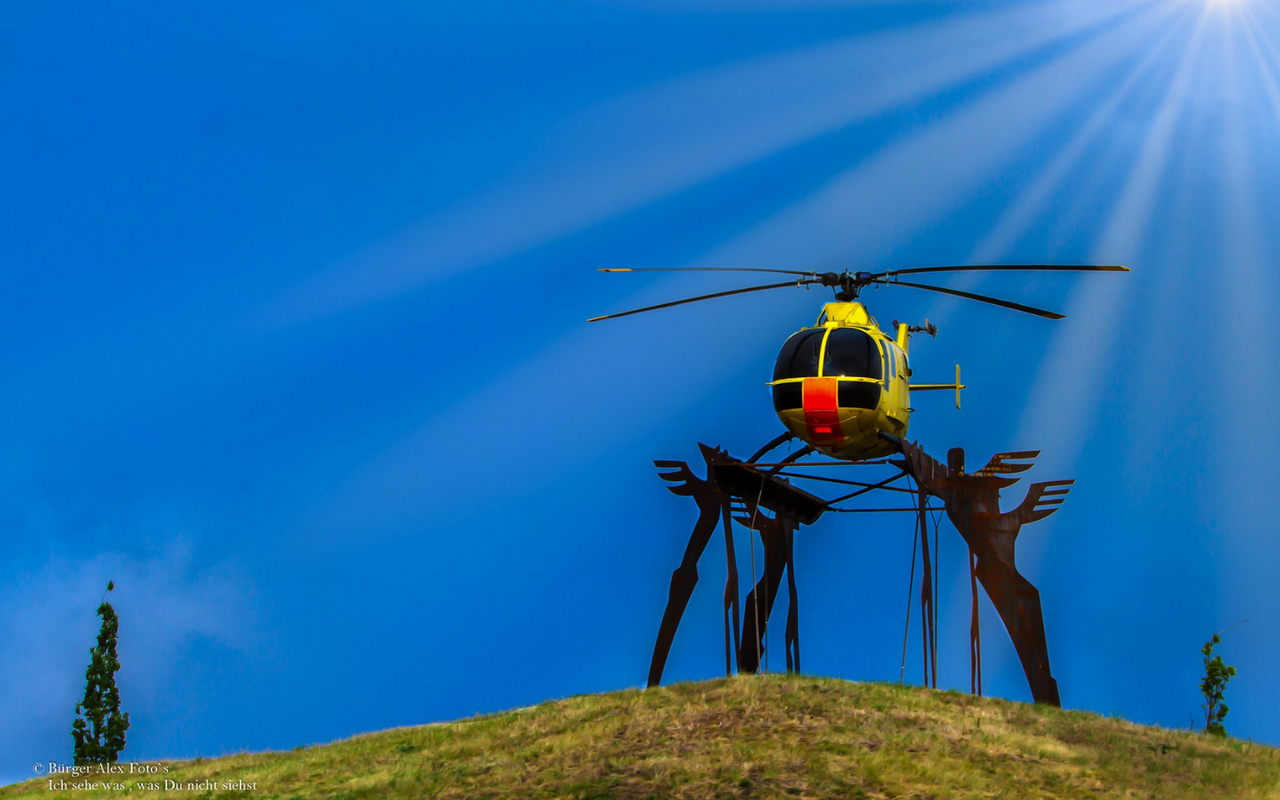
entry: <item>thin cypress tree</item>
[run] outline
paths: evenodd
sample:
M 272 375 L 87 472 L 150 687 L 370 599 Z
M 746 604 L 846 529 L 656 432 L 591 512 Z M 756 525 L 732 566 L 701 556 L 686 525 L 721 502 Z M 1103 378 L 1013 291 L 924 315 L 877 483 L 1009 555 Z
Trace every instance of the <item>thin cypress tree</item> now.
M 103 618 L 96 644 L 91 650 L 91 660 L 86 672 L 86 687 L 83 699 L 76 707 L 76 718 L 73 724 L 74 758 L 75 765 L 116 762 L 125 744 L 125 733 L 130 724 L 128 713 L 120 713 L 120 697 L 115 682 L 115 674 L 120 668 L 116 647 L 117 643 L 118 618 L 111 604 L 105 602 L 105 597 L 96 613 Z M 108 582 L 107 592 L 114 590 L 113 582 Z

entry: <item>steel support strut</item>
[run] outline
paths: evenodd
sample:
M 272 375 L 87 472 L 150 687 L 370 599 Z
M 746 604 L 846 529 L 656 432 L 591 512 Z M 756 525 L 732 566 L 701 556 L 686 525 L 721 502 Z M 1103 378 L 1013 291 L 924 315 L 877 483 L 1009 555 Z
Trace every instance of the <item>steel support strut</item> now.
M 928 496 L 922 483 L 917 483 L 918 487 L 917 501 L 918 506 L 919 535 L 922 552 L 921 618 L 923 666 L 923 681 L 926 686 L 937 687 L 936 627 L 933 603 L 934 589 L 928 531 L 928 519 L 926 511 Z
M 739 672 L 756 673 L 760 665 L 760 656 L 764 652 L 766 627 L 780 586 L 783 573 L 788 567 L 786 538 L 794 528 L 795 522 L 785 517 L 774 518 L 766 517 L 757 513 L 753 521 L 751 512 L 735 517 L 737 522 L 760 533 L 764 549 L 764 570 L 760 578 L 748 595 L 745 602 L 746 612 L 743 623 L 742 641 L 738 656 Z
M 738 577 L 732 531 L 732 521 L 729 495 L 721 493 L 722 515 L 727 561 L 727 574 L 724 595 L 725 651 L 726 676 L 732 675 L 733 665 L 733 654 L 739 650 L 740 643 Z M 732 643 L 729 639 L 732 630 Z

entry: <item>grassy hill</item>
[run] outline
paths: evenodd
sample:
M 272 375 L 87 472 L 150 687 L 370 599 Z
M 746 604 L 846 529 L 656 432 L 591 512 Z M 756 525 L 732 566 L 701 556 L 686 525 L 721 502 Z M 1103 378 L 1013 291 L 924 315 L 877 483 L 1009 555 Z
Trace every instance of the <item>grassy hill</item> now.
M 543 703 L 537 707 L 450 723 L 398 729 L 290 751 L 166 763 L 168 774 L 116 775 L 59 776 L 68 783 L 98 783 L 97 789 L 50 791 L 47 778 L 0 788 L 0 798 L 121 796 L 296 798 L 428 797 L 447 798 L 834 798 L 857 797 L 972 798 L 1195 798 L 1212 797 L 1280 798 L 1280 750 L 1248 742 L 1137 725 L 1115 718 L 912 687 L 773 675 L 681 684 L 650 691 L 631 690 Z M 136 787 L 140 781 L 159 785 L 154 791 Z

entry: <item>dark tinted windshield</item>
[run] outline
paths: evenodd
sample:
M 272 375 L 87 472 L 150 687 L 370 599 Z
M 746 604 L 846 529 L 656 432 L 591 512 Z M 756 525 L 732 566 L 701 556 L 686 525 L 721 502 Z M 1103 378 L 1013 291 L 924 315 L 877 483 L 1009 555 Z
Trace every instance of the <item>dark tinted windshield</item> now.
M 819 357 L 824 329 L 800 331 L 788 339 L 784 344 L 777 359 L 773 379 L 778 380 L 787 378 L 816 377 L 819 373 Z
M 878 348 L 870 335 L 860 330 L 844 328 L 839 328 L 832 331 L 827 341 L 823 372 L 825 376 L 863 377 L 881 380 L 881 361 Z

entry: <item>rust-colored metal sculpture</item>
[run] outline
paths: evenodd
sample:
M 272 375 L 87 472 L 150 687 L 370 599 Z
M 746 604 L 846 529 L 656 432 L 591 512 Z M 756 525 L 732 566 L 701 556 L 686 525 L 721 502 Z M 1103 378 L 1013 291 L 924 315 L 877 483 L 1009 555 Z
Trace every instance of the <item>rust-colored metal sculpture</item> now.
M 787 573 L 790 603 L 786 639 L 788 669 L 799 669 L 798 614 L 792 554 L 792 535 L 800 523 L 811 524 L 826 510 L 827 502 L 748 462 L 739 461 L 720 449 L 699 444 L 707 469 L 707 479 L 698 478 L 684 461 L 654 461 L 663 479 L 676 484 L 667 488 L 677 495 L 694 497 L 700 512 L 680 566 L 672 575 L 668 599 L 651 662 L 648 686 L 658 686 L 678 626 L 698 579 L 697 564 L 718 523 L 722 521 L 726 539 L 728 573 L 724 603 L 726 662 L 726 674 L 732 674 L 735 652 L 739 671 L 756 672 L 769 612 L 772 606 L 784 567 Z M 732 536 L 733 498 L 740 499 L 739 521 L 760 531 L 765 543 L 765 571 L 760 583 L 753 587 L 747 601 L 746 635 L 752 644 L 744 649 L 738 623 L 738 579 Z M 761 508 L 775 513 L 772 518 L 759 514 Z M 784 435 L 770 445 L 775 446 L 791 438 Z M 752 458 L 757 459 L 772 447 L 768 445 Z
M 966 474 L 964 449 L 950 449 L 945 467 L 911 443 L 900 443 L 908 469 L 924 491 L 942 500 L 947 515 L 970 549 L 971 579 L 981 583 L 1004 623 L 1019 656 L 1035 701 L 1061 706 L 1058 688 L 1050 670 L 1039 592 L 1015 567 L 1015 544 L 1022 525 L 1048 517 L 1061 505 L 1074 480 L 1060 480 L 1032 484 L 1024 501 L 1011 512 L 1000 512 L 1000 490 L 1014 485 L 1021 479 L 1001 476 L 1029 471 L 1040 451 L 1025 451 L 996 454 L 979 472 Z M 971 632 L 971 652 L 976 670 L 980 669 L 975 599 Z
M 658 686 L 678 627 L 698 579 L 697 564 L 719 523 L 725 532 L 728 573 L 724 597 L 726 671 L 758 672 L 766 646 L 768 621 L 785 571 L 788 582 L 789 608 L 785 637 L 787 671 L 800 670 L 798 611 L 793 552 L 794 536 L 800 526 L 812 524 L 825 513 L 907 511 L 916 513 L 922 550 L 921 622 L 925 685 L 937 686 L 936 607 L 928 531 L 929 498 L 937 499 L 968 547 L 972 603 L 970 632 L 971 690 L 981 694 L 981 658 L 977 587 L 980 582 L 1008 630 L 1036 701 L 1060 705 L 1057 683 L 1051 675 L 1038 590 L 1016 570 L 1014 548 L 1021 525 L 1042 519 L 1056 511 L 1074 481 L 1064 480 L 1033 484 L 1025 500 L 1014 511 L 1000 512 L 1000 491 L 1021 479 L 1004 476 L 1027 471 L 1039 451 L 1001 453 L 975 474 L 964 472 L 964 450 L 952 449 L 944 466 L 913 444 L 887 436 L 904 458 L 860 463 L 897 467 L 897 474 L 874 483 L 782 471 L 803 466 L 857 466 L 849 461 L 799 463 L 813 449 L 805 447 L 777 464 L 760 464 L 760 457 L 792 438 L 785 433 L 744 462 L 722 450 L 700 445 L 708 476 L 699 479 L 684 461 L 655 461 L 673 493 L 694 498 L 700 513 L 679 568 L 672 575 L 668 603 L 659 629 L 648 676 L 648 686 Z M 739 617 L 737 565 L 731 536 L 734 521 L 760 534 L 764 550 L 764 572 L 749 591 Z M 850 508 L 837 505 L 877 490 L 909 494 L 914 502 L 911 508 Z M 788 476 L 858 487 L 844 495 L 827 501 L 792 484 Z M 914 489 L 892 485 L 908 477 L 916 483 Z

